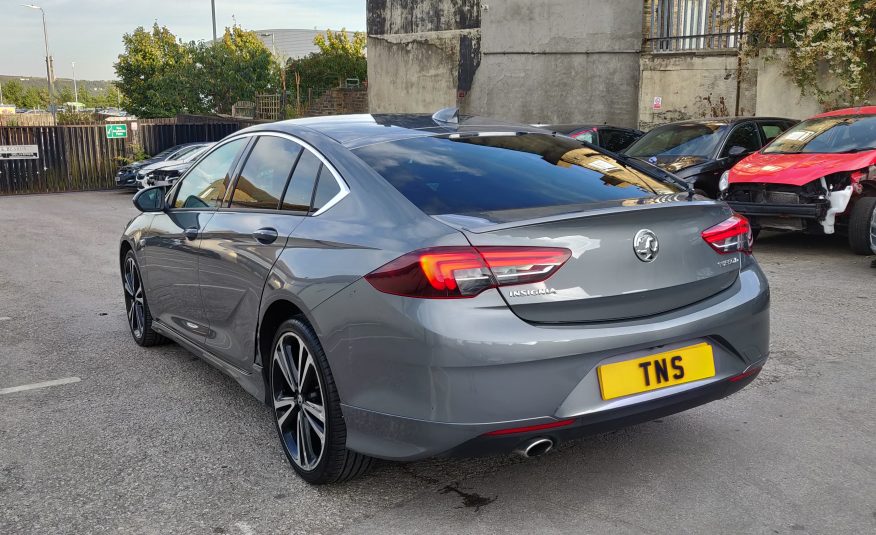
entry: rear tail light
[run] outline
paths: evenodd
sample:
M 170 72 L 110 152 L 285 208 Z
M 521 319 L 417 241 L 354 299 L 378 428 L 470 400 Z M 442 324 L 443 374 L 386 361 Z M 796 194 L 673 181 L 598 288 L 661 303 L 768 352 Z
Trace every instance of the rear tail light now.
M 748 219 L 739 214 L 735 214 L 726 220 L 702 232 L 702 238 L 716 251 L 721 254 L 727 254 L 741 252 L 750 254 L 752 250 L 753 237 Z
M 486 247 L 441 247 L 421 250 L 406 254 L 367 275 L 366 280 L 379 291 L 402 296 L 428 298 L 472 298 L 487 289 L 501 286 L 542 282 L 555 273 L 571 257 L 571 251 L 563 248 L 507 247 L 490 246 Z

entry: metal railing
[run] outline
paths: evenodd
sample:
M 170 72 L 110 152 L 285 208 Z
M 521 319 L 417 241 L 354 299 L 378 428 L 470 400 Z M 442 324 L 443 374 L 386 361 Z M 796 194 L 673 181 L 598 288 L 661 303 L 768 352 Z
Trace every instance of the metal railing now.
M 734 50 L 741 46 L 744 34 L 744 18 L 734 0 L 650 0 L 649 21 L 649 32 L 646 38 L 646 48 L 655 53 L 715 50 Z

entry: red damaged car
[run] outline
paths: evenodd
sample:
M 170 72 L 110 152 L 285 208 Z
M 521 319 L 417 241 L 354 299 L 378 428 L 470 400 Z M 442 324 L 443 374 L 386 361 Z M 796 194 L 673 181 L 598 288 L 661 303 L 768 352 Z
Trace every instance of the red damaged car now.
M 721 196 L 733 209 L 749 218 L 754 229 L 788 230 L 822 234 L 844 233 L 855 253 L 865 255 L 876 254 L 876 106 L 838 110 L 821 114 L 802 122 L 783 133 L 763 149 L 746 158 L 722 176 L 719 185 Z

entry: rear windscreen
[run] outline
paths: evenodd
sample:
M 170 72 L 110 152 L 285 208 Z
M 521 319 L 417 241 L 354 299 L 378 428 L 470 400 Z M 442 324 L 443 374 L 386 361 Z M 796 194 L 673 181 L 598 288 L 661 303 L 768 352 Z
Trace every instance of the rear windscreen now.
M 466 214 L 583 204 L 622 199 L 631 199 L 679 192 L 677 188 L 623 165 L 610 157 L 570 139 L 543 134 L 490 135 L 475 137 L 424 137 L 374 144 L 355 149 L 354 153 L 380 174 L 409 200 L 429 215 Z

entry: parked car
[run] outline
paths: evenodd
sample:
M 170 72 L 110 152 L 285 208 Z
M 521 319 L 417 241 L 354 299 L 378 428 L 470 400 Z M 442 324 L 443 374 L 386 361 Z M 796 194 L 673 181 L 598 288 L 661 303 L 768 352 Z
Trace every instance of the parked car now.
M 180 164 L 185 164 L 185 170 L 210 147 L 215 143 L 211 143 L 193 144 L 179 151 L 166 160 L 152 163 L 144 166 L 137 170 L 136 179 L 136 185 L 137 189 L 142 189 L 150 185 L 154 185 L 154 181 L 150 178 L 155 172 L 169 167 L 175 167 Z
M 818 115 L 799 124 L 778 137 L 767 147 L 743 160 L 722 178 L 722 197 L 736 210 L 750 217 L 755 229 L 791 230 L 819 234 L 832 234 L 838 231 L 847 235 L 852 250 L 859 255 L 876 254 L 876 106 L 838 110 Z
M 177 157 L 186 152 L 204 144 L 204 142 L 198 142 L 178 145 L 164 150 L 152 157 L 123 166 L 116 172 L 116 187 L 125 188 L 136 187 L 137 171 L 147 165 L 158 162 L 163 162 Z
M 193 160 L 186 162 L 173 164 L 156 169 L 146 176 L 146 183 L 147 187 L 154 186 L 171 186 L 196 162 Z
M 606 149 L 613 152 L 621 152 L 645 134 L 641 130 L 605 125 L 556 124 L 554 125 L 536 125 L 541 127 Z
M 292 467 L 309 483 L 336 482 L 364 472 L 374 457 L 401 460 L 513 450 L 529 457 L 545 453 L 560 441 L 660 417 L 730 395 L 752 381 L 767 360 L 769 344 L 769 289 L 751 250 L 749 223 L 724 204 L 690 196 L 682 182 L 659 169 L 527 126 L 460 117 L 451 109 L 433 115 L 362 115 L 304 119 L 249 127 L 218 142 L 170 190 L 145 188 L 133 200 L 142 213 L 125 228 L 118 251 L 129 326 L 135 342 L 146 347 L 171 339 L 218 367 L 271 407 L 281 445 Z
M 783 118 L 739 117 L 741 118 L 695 120 L 672 123 L 651 130 L 627 149 L 625 154 L 648 162 L 674 174 L 690 184 L 701 193 L 712 198 L 718 197 L 718 183 L 723 172 L 731 168 L 746 156 L 756 151 L 795 124 L 796 120 Z

